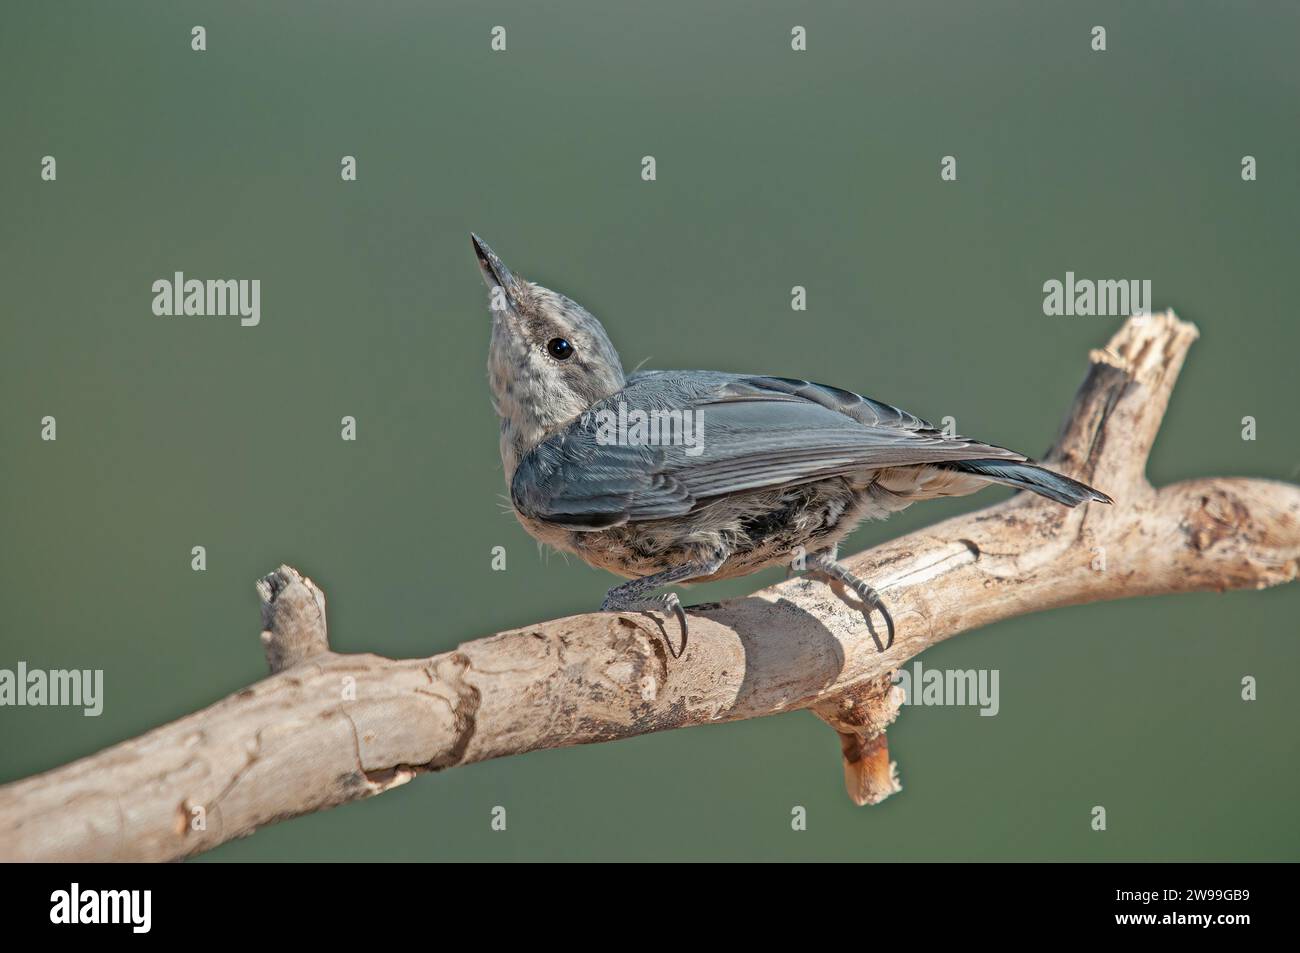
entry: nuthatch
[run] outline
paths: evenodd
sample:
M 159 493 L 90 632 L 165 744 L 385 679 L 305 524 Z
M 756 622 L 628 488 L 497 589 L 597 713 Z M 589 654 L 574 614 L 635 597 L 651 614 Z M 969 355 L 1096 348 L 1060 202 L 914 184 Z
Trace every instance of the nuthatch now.
M 1032 491 L 1069 507 L 1088 501 L 1113 502 L 1103 492 L 1034 464 L 1017 452 L 941 432 L 911 413 L 842 389 L 794 379 L 712 371 L 640 371 L 625 377 L 618 354 L 597 319 L 573 300 L 514 275 L 479 237 L 471 235 L 493 311 L 488 376 L 500 427 L 500 451 L 514 511 L 525 530 L 540 541 L 577 555 L 589 564 L 631 579 L 608 590 L 601 611 L 657 610 L 675 613 L 686 649 L 687 619 L 676 594 L 651 595 L 664 586 L 732 578 L 795 560 L 825 580 L 838 581 L 861 598 L 868 627 L 881 652 L 894 642 L 894 622 L 874 589 L 837 562 L 837 544 L 863 519 L 885 517 L 917 500 L 969 494 L 994 482 Z M 870 623 L 873 608 L 885 619 L 889 639 L 883 646 Z

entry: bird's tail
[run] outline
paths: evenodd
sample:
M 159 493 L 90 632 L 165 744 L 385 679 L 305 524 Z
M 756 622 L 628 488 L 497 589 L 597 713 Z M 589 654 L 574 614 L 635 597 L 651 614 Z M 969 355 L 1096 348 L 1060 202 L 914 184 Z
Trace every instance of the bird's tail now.
M 1085 484 L 1031 463 L 1021 463 L 995 459 L 977 459 L 955 462 L 948 465 L 952 469 L 982 477 L 992 482 L 1032 491 L 1064 505 L 1072 507 L 1084 502 L 1095 501 L 1110 504 L 1114 501 L 1105 494 Z

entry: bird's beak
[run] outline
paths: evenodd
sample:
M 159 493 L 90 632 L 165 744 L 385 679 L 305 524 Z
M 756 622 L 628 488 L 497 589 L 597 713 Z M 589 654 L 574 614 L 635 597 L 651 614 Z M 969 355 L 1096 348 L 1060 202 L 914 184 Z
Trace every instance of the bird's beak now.
M 511 305 L 515 304 L 514 292 L 516 279 L 511 272 L 485 242 L 477 234 L 471 233 L 471 238 L 485 284 L 490 289 L 501 287 Z

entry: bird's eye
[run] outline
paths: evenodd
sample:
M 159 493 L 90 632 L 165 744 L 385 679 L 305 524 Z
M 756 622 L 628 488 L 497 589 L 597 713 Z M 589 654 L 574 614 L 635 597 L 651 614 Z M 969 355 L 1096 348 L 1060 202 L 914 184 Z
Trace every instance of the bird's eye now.
M 574 354 L 574 349 L 572 345 L 568 340 L 561 338 L 554 338 L 547 343 L 546 348 L 548 354 L 557 360 L 562 361 L 566 360 Z

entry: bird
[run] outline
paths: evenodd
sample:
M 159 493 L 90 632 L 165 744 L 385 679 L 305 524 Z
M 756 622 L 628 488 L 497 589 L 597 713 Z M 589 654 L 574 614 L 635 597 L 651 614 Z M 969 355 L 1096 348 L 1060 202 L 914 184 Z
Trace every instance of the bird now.
M 665 587 L 741 577 L 778 564 L 797 569 L 855 593 L 877 650 L 884 652 L 894 643 L 895 622 L 877 591 L 838 561 L 839 542 L 863 520 L 885 518 L 919 500 L 970 494 L 993 483 L 1031 491 L 1065 506 L 1114 502 L 1107 494 L 1002 447 L 943 432 L 915 414 L 848 390 L 795 378 L 704 370 L 641 370 L 625 375 L 618 353 L 600 321 L 573 299 L 515 275 L 477 234 L 470 233 L 479 268 L 489 292 L 491 327 L 487 367 L 492 403 L 500 422 L 499 450 L 512 508 L 523 529 L 537 540 L 628 580 L 608 590 L 600 611 L 657 611 L 677 618 L 681 649 L 664 635 L 674 660 L 686 653 L 689 622 L 678 595 Z M 888 639 L 882 643 L 872 620 L 873 610 L 884 620 Z

